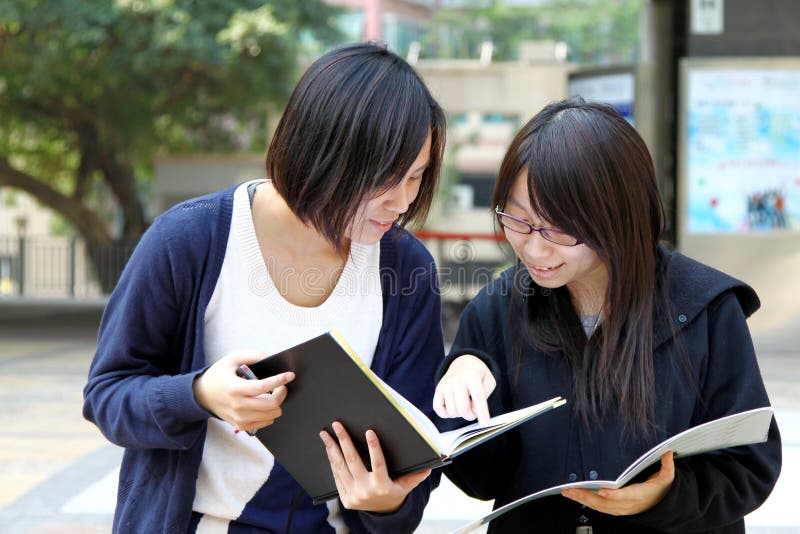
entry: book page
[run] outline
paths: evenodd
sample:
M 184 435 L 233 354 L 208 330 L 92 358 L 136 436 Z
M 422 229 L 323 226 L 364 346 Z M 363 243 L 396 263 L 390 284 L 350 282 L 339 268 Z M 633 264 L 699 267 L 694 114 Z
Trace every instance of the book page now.
M 329 332 L 333 338 L 362 372 L 390 401 L 399 412 L 438 455 L 443 459 L 451 455 L 462 441 L 469 440 L 469 447 L 530 418 L 537 414 L 564 404 L 567 400 L 557 397 L 539 404 L 491 418 L 485 423 L 476 423 L 442 434 L 428 416 L 390 386 L 372 371 L 357 355 L 336 329 Z
M 682 432 L 660 443 L 636 460 L 614 481 L 602 480 L 579 481 L 543 489 L 500 507 L 487 515 L 459 528 L 453 534 L 463 534 L 474 530 L 487 523 L 506 512 L 535 499 L 558 494 L 564 489 L 577 488 L 596 490 L 603 488 L 620 488 L 626 485 L 630 480 L 660 459 L 665 452 L 672 450 L 676 458 L 732 447 L 766 441 L 770 424 L 773 414 L 773 408 L 769 406 L 731 415 L 702 424 Z
M 494 434 L 504 431 L 512 425 L 518 424 L 542 412 L 559 406 L 565 403 L 564 399 L 557 397 L 532 406 L 492 417 L 485 423 L 476 422 L 457 429 L 440 433 L 434 423 L 420 410 L 387 384 L 383 383 L 383 386 L 420 426 L 430 440 L 435 444 L 438 451 L 443 457 L 452 455 L 456 449 L 469 448 L 472 441 L 482 441 Z
M 541 403 L 517 410 L 492 417 L 485 423 L 478 422 L 453 430 L 441 433 L 442 444 L 443 448 L 448 455 L 452 455 L 456 452 L 462 452 L 498 433 L 502 432 L 543 412 L 562 405 L 567 402 L 559 396 Z
M 605 487 L 614 487 L 615 481 L 595 480 L 597 481 L 585 481 L 565 484 L 544 489 L 511 502 L 474 521 L 455 530 L 451 534 L 462 534 L 471 532 L 506 512 L 533 500 L 548 496 L 560 494 L 563 489 L 570 488 L 580 488 L 593 490 Z
M 764 407 L 735 414 L 711 421 L 686 430 L 664 441 L 646 453 L 638 459 L 618 477 L 619 488 L 654 463 L 658 462 L 663 454 L 669 450 L 673 451 L 675 457 L 688 456 L 719 449 L 766 441 L 770 422 L 772 418 L 773 411 L 772 407 Z

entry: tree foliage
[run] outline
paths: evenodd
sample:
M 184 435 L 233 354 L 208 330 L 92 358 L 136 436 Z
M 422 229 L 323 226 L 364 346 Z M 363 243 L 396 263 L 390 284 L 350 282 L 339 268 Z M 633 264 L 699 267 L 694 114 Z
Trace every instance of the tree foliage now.
M 491 41 L 494 46 L 494 61 L 516 60 L 520 42 L 526 40 L 553 40 L 568 43 L 570 61 L 584 64 L 603 65 L 635 62 L 638 42 L 639 17 L 643 0 L 543 0 L 525 5 L 498 0 L 486 1 L 473 0 L 460 9 L 442 10 L 432 25 L 437 29 L 426 33 L 425 48 L 435 57 L 476 58 L 482 42 Z
M 0 184 L 24 190 L 62 215 L 75 230 L 92 242 L 107 243 L 119 238 L 137 238 L 148 224 L 140 195 L 141 179 L 156 151 L 263 149 L 267 109 L 283 102 L 296 78 L 297 61 L 302 51 L 301 38 L 307 34 L 318 42 L 329 42 L 337 36 L 329 20 L 335 12 L 318 0 L 208 0 L 200 3 L 192 0 L 3 0 L 0 9 Z M 109 214 L 113 214 L 116 224 L 110 224 Z

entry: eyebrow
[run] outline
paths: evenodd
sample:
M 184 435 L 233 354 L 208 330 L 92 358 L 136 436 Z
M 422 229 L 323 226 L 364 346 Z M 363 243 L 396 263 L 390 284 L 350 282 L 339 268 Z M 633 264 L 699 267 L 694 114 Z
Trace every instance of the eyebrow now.
M 536 224 L 533 226 L 545 226 L 545 222 L 543 221 L 539 215 L 532 211 L 529 212 L 528 208 L 520 203 L 517 199 L 510 195 L 507 199 L 507 203 L 513 204 L 516 207 L 525 212 L 526 216 L 531 216 L 533 220 L 538 220 L 540 224 Z
M 524 206 L 512 196 L 507 197 L 507 202 L 512 204 L 520 209 L 527 212 L 527 208 Z

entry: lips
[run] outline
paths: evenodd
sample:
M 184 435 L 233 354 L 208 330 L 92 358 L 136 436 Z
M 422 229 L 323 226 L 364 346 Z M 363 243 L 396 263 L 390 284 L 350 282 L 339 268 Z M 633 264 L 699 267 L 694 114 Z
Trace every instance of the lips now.
M 529 272 L 533 277 L 541 279 L 545 279 L 552 278 L 558 275 L 562 268 L 565 264 L 564 263 L 554 266 L 542 266 L 526 265 Z
M 384 232 L 389 230 L 394 222 L 394 219 L 390 219 L 382 220 L 371 219 L 370 222 Z

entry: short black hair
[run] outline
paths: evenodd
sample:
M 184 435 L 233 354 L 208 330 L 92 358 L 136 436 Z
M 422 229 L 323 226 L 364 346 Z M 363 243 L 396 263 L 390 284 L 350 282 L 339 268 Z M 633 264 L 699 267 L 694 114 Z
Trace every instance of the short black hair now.
M 398 222 L 402 225 L 424 221 L 434 197 L 442 160 L 446 126 L 444 113 L 416 72 L 403 58 L 375 43 L 357 43 L 334 49 L 316 60 L 303 75 L 292 93 L 272 139 L 266 157 L 266 170 L 276 189 L 299 218 L 316 229 L 341 251 L 345 238 L 345 232 L 354 219 L 362 201 L 400 183 L 419 153 L 429 133 L 432 137 L 430 163 L 424 172 L 418 196 Z

